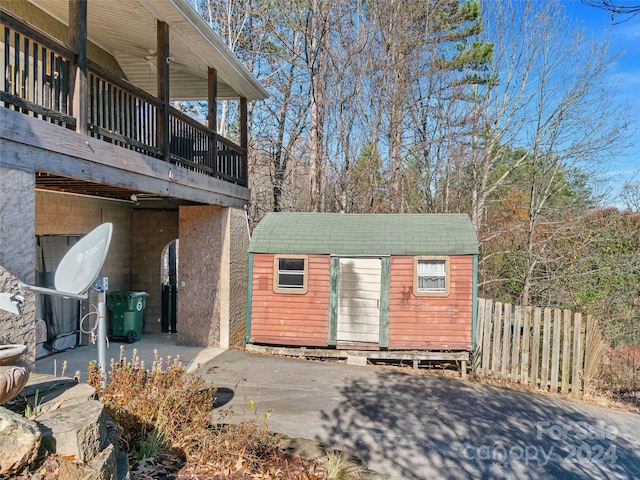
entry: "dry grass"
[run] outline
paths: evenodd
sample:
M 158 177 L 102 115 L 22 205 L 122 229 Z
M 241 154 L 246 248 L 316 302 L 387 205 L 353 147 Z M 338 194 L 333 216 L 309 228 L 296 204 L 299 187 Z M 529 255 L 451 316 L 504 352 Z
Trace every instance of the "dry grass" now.
M 141 479 L 171 478 L 180 479 L 287 479 L 313 478 L 321 480 L 326 478 L 326 469 L 317 462 L 292 457 L 280 451 L 276 437 L 268 431 L 266 419 L 234 425 L 211 423 L 211 413 L 215 399 L 215 389 L 205 385 L 201 378 L 188 374 L 179 361 L 163 360 L 157 356 L 150 369 L 146 369 L 134 350 L 133 359 L 126 359 L 121 351 L 120 360 L 111 364 L 108 381 L 102 389 L 100 373 L 96 365 L 90 366 L 89 383 L 95 388 L 108 414 L 117 424 L 121 449 L 129 455 L 134 478 Z
M 640 413 L 640 408 L 632 403 L 622 398 L 605 391 L 601 391 L 590 387 L 588 390 L 577 395 L 556 393 L 542 388 L 516 383 L 501 379 L 492 377 L 470 376 L 469 381 L 480 384 L 487 385 L 507 390 L 531 394 L 542 395 L 551 398 L 561 400 L 587 404 L 612 409 L 636 413 Z
M 614 350 L 610 349 L 604 353 L 597 377 L 592 383 L 593 388 L 602 394 L 634 407 L 640 411 L 640 347 L 636 347 L 628 345 Z

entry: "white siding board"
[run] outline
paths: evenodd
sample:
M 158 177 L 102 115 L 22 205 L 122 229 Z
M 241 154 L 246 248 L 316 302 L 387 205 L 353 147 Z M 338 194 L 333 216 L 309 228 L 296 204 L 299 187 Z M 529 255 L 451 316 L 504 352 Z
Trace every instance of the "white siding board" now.
M 381 260 L 377 258 L 341 258 L 338 287 L 338 306 L 337 339 L 339 344 L 379 343 L 380 312 L 379 304 L 381 289 Z

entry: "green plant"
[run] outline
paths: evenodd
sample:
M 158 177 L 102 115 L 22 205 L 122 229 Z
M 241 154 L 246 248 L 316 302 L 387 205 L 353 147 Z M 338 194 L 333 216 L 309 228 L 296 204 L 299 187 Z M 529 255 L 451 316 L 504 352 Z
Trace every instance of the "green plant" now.
M 138 460 L 143 460 L 156 457 L 166 444 L 165 435 L 161 429 L 155 428 L 148 434 L 147 438 L 141 442 L 138 449 L 135 453 L 135 455 Z
M 36 388 L 33 405 L 25 397 L 24 399 L 26 404 L 25 409 L 24 416 L 30 420 L 34 420 L 38 416 L 40 415 L 41 411 L 41 407 L 44 397 L 39 398 L 39 390 Z

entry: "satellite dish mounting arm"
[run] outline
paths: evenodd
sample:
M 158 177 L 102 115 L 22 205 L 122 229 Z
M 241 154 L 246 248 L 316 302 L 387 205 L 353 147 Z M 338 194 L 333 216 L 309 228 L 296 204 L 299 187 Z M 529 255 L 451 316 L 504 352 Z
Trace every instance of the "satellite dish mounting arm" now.
M 30 285 L 19 283 L 17 288 L 22 291 L 32 291 L 38 293 L 62 297 L 71 299 L 80 300 L 85 300 L 89 297 L 87 292 L 81 294 L 61 291 L 54 289 Z
M 103 223 L 83 237 L 67 252 L 56 269 L 54 280 L 55 289 L 18 283 L 18 290 L 27 291 L 77 300 L 86 300 L 88 296 L 88 290 L 93 289 L 100 292 L 98 327 L 98 353 L 103 381 L 106 376 L 105 354 L 106 342 L 106 315 L 105 308 L 108 279 L 104 277 L 98 278 L 107 255 L 111 240 L 113 227 L 111 223 Z M 24 299 L 18 295 L 0 292 L 0 308 L 16 314 L 20 314 L 20 305 Z

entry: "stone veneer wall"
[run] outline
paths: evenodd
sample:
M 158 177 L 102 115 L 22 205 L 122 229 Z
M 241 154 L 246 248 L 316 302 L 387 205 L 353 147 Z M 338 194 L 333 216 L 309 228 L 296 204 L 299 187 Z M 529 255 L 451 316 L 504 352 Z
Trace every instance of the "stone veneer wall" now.
M 184 345 L 203 346 L 218 346 L 220 342 L 220 280 L 222 261 L 223 236 L 226 225 L 226 208 L 215 206 L 180 207 L 179 220 L 179 248 L 178 313 L 177 326 L 179 343 Z
M 230 209 L 230 289 L 229 322 L 229 346 L 243 346 L 245 341 L 246 321 L 248 294 L 248 251 L 250 239 L 245 211 L 238 209 Z
M 187 345 L 229 347 L 242 345 L 244 340 L 247 302 L 248 253 L 249 240 L 244 211 L 214 206 L 182 207 L 180 213 L 179 279 L 178 302 L 178 325 L 179 343 Z
M 35 234 L 35 176 L 31 173 L 10 169 L 0 168 L 0 292 L 7 292 L 19 282 L 33 285 L 35 280 L 35 250 L 33 241 Z M 25 344 L 29 348 L 25 359 L 33 366 L 35 359 L 35 295 L 28 292 L 24 294 L 25 300 L 20 316 L 0 310 L 0 344 L 14 343 Z

